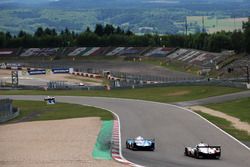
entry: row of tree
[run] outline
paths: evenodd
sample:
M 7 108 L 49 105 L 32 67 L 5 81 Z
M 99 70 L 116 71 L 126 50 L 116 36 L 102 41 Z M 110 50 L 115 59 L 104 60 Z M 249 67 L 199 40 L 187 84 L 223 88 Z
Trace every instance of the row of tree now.
M 39 47 L 60 47 L 83 46 L 89 47 L 92 46 L 135 46 L 139 47 L 152 46 L 180 47 L 198 49 L 216 52 L 219 52 L 223 50 L 235 50 L 237 53 L 246 52 L 250 53 L 250 22 L 243 23 L 243 31 L 225 32 L 224 31 L 215 33 L 213 34 L 201 33 L 186 35 L 165 35 L 161 36 L 156 34 L 135 35 L 129 30 L 125 31 L 118 27 L 116 28 L 109 24 L 105 25 L 97 24 L 93 31 L 88 27 L 83 33 L 77 33 L 73 31 L 68 30 L 67 28 L 59 33 L 54 29 L 47 28 L 43 29 L 42 27 L 37 28 L 34 34 L 30 34 L 23 31 L 20 31 L 17 35 L 13 35 L 8 32 L 0 32 L 0 48 L 15 48 L 22 47 L 26 48 Z

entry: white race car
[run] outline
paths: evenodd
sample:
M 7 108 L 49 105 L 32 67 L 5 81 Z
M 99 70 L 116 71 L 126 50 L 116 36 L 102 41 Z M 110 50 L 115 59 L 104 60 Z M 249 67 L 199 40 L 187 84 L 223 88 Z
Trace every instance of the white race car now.
M 153 139 L 144 139 L 143 137 L 139 136 L 134 139 L 127 139 L 126 144 L 126 148 L 133 150 L 145 150 L 154 151 L 155 147 L 155 140 Z
M 211 158 L 220 159 L 221 153 L 221 146 L 211 146 L 205 143 L 201 143 L 203 142 L 200 143 L 193 148 L 191 147 L 185 147 L 185 152 L 183 153 L 187 156 L 189 156 L 194 157 L 199 159 L 204 158 Z
M 44 98 L 44 101 L 48 102 L 46 103 L 49 104 L 55 104 L 56 103 L 55 98 L 56 97 L 52 97 L 48 96 Z

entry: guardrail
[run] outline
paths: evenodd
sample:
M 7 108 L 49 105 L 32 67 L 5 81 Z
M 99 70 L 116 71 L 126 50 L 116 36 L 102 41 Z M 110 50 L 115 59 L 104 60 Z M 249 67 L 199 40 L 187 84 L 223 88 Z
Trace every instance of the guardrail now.
M 211 80 L 203 79 L 201 80 L 183 80 L 177 81 L 157 82 L 145 82 L 136 80 L 124 81 L 120 80 L 120 81 L 111 80 L 110 83 L 110 89 L 118 89 L 137 88 L 158 87 L 179 86 L 189 86 L 193 85 L 197 86 L 202 85 L 220 86 L 231 87 L 247 89 L 247 88 L 250 89 L 245 82 L 238 82 L 223 80 Z M 60 83 L 56 84 L 56 81 L 49 86 L 49 82 L 47 87 L 37 86 L 19 86 L 14 88 L 9 86 L 1 86 L 0 84 L 0 90 L 13 90 L 11 89 L 20 90 L 108 90 L 106 86 L 93 86 L 73 85 L 64 84 Z
M 221 80 L 211 80 L 203 79 L 201 80 L 183 80 L 177 81 L 159 82 L 158 83 L 156 82 L 146 83 L 146 84 L 143 82 L 129 82 L 131 83 L 120 81 L 113 81 L 111 85 L 111 89 L 116 89 L 135 88 L 139 88 L 154 87 L 158 87 L 177 86 L 189 86 L 193 85 L 197 86 L 202 85 L 220 86 L 231 87 L 247 89 L 247 84 L 243 82 L 237 82 Z

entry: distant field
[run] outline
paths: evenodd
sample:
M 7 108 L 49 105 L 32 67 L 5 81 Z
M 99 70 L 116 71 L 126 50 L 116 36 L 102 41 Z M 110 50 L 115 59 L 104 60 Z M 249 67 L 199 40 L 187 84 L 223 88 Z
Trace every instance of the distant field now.
M 219 31 L 226 30 L 224 31 L 242 30 L 242 23 L 248 21 L 248 18 L 218 18 L 216 17 L 204 16 L 204 22 L 205 28 L 208 33 L 213 33 Z M 188 25 L 189 33 L 193 33 L 197 31 L 199 29 L 201 32 L 202 28 L 202 16 L 187 16 L 187 21 Z

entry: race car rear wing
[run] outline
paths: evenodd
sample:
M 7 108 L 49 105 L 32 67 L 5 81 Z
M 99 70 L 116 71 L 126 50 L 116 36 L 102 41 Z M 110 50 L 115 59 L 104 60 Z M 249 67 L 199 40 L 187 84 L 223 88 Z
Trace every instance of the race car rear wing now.
M 150 141 L 155 142 L 155 139 L 142 139 L 145 141 Z M 135 139 L 133 138 L 128 138 L 127 141 L 135 141 Z
M 210 146 L 197 146 L 197 148 L 216 148 L 221 149 L 221 146 L 212 146 L 208 145 Z

